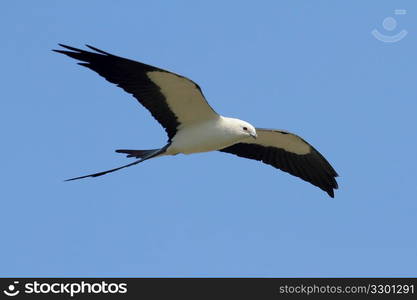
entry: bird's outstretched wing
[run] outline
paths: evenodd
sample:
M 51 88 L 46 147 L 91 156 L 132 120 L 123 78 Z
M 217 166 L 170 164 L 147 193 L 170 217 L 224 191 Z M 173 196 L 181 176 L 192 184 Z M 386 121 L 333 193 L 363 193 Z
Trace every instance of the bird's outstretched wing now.
M 131 94 L 146 108 L 150 111 L 152 115 L 165 129 L 170 141 L 183 124 L 184 127 L 189 123 L 208 120 L 218 116 L 216 112 L 211 108 L 204 97 L 200 88 L 197 84 L 185 77 L 162 69 L 138 62 L 113 55 L 91 46 L 86 46 L 96 52 L 91 52 L 60 44 L 58 44 L 68 50 L 52 50 L 66 55 L 83 62 L 79 64 L 96 72 L 110 82 L 116 84 L 127 92 Z
M 258 136 L 256 140 L 249 138 L 244 141 L 220 150 L 220 151 L 234 154 L 241 157 L 257 160 L 289 173 L 302 179 L 318 187 L 328 193 L 330 197 L 334 198 L 334 189 L 339 188 L 335 178 L 338 174 L 324 157 L 308 143 L 298 136 L 285 131 L 264 129 L 256 129 Z

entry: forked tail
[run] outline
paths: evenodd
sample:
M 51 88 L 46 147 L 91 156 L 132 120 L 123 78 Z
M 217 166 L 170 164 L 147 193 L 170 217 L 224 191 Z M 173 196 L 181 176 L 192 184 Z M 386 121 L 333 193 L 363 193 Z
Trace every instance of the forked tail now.
M 97 173 L 82 176 L 68 179 L 64 181 L 71 181 L 89 177 L 96 177 L 104 175 L 125 168 L 138 164 L 144 161 L 154 157 L 160 154 L 164 153 L 169 146 L 171 144 L 167 144 L 167 145 L 160 149 L 144 150 L 116 150 L 116 152 L 130 154 L 126 157 L 133 157 L 140 158 L 139 160 L 123 166 L 109 170 Z
M 114 152 L 128 154 L 127 156 L 128 158 L 133 157 L 138 158 L 142 158 L 150 154 L 155 151 L 159 150 L 160 149 L 142 150 L 131 150 L 119 149 Z

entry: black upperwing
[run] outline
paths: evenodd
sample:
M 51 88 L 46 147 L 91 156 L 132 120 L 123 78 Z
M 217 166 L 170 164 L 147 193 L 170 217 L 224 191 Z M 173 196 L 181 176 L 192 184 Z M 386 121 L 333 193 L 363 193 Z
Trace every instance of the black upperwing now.
M 257 160 L 298 177 L 318 187 L 327 193 L 330 197 L 334 198 L 334 189 L 338 189 L 338 185 L 336 181 L 337 173 L 326 159 L 314 148 L 308 143 L 301 138 L 293 134 L 284 131 L 261 129 L 257 129 L 258 138 L 255 140 L 251 138 L 218 151 L 234 154 L 241 157 Z
M 202 120 L 213 117 L 218 115 L 214 111 L 208 104 L 203 95 L 199 86 L 192 81 L 184 77 L 168 71 L 135 61 L 116 56 L 91 46 L 86 46 L 96 52 L 91 52 L 60 44 L 59 45 L 71 51 L 63 50 L 53 50 L 53 51 L 64 54 L 72 58 L 83 61 L 79 64 L 96 72 L 110 82 L 115 84 L 134 96 L 144 107 L 150 111 L 152 115 L 165 129 L 170 141 L 175 135 L 180 125 L 200 119 Z

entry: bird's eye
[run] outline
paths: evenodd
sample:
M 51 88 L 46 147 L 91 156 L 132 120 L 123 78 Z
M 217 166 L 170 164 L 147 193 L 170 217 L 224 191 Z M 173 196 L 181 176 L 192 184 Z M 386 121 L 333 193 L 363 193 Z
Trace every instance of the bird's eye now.
M 242 129 L 246 131 L 248 128 L 246 127 L 242 127 L 244 128 Z

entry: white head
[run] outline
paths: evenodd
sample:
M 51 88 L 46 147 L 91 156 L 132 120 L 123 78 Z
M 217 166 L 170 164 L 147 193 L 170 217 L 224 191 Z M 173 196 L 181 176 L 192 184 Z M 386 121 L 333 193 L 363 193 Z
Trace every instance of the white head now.
M 229 118 L 229 119 L 233 124 L 235 134 L 242 136 L 242 138 L 252 137 L 252 138 L 256 139 L 257 137 L 257 135 L 255 127 L 249 123 L 245 121 L 239 119 Z

